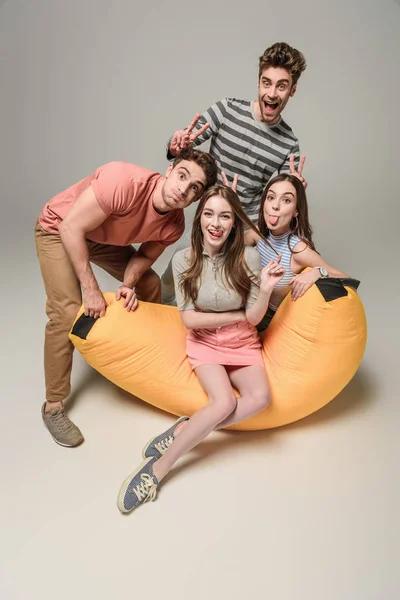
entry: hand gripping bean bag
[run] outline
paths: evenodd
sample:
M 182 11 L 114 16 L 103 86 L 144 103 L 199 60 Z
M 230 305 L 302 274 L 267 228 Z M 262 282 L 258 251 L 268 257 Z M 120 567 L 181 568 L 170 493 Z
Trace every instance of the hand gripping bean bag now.
M 263 336 L 263 357 L 271 389 L 271 404 L 266 410 L 232 427 L 241 430 L 261 430 L 280 426 L 299 420 L 326 405 L 346 386 L 358 369 L 366 346 L 366 320 L 363 306 L 357 292 L 359 282 L 352 279 L 329 279 L 320 279 L 308 292 L 294 303 L 289 294 L 281 304 L 269 327 Z M 123 308 L 122 301 L 116 302 L 114 293 L 105 293 L 107 308 L 105 317 L 95 319 L 85 316 L 81 307 L 69 337 L 89 364 L 104 376 L 120 387 L 151 404 L 176 415 L 191 415 L 207 403 L 207 397 L 190 366 L 185 354 L 185 341 L 186 331 L 177 308 L 140 301 L 136 311 L 128 312 Z

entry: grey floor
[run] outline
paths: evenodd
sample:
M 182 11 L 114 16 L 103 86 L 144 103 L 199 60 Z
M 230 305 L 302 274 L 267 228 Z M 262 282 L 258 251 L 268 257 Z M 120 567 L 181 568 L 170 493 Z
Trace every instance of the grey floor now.
M 397 599 L 398 469 L 397 423 L 398 419 L 397 374 L 385 327 L 390 325 L 390 315 L 369 311 L 369 343 L 362 367 L 347 388 L 324 409 L 304 420 L 281 429 L 251 433 L 217 433 L 183 459 L 166 481 L 156 501 L 125 517 L 118 513 L 115 502 L 120 483 L 140 459 L 141 448 L 150 436 L 172 423 L 172 417 L 128 395 L 91 370 L 80 356 L 76 355 L 73 382 L 74 392 L 67 407 L 73 419 L 81 426 L 87 441 L 76 450 L 56 446 L 41 423 L 40 404 L 43 397 L 41 343 L 45 321 L 44 294 L 32 247 L 28 243 L 17 272 L 22 283 L 4 303 L 3 372 L 3 396 L 1 426 L 2 460 L 2 570 L 0 594 L 3 599 L 97 598 L 158 597 L 198 600 L 207 597 L 236 599 L 258 595 L 279 599 Z M 113 289 L 114 280 L 98 272 L 103 289 Z M 369 282 L 364 280 L 362 288 L 368 299 Z

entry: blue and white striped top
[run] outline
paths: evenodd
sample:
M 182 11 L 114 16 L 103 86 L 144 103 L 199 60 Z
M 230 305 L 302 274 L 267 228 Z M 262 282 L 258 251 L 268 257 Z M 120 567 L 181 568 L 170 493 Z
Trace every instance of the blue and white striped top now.
M 281 263 L 285 269 L 285 274 L 281 281 L 277 284 L 270 297 L 269 308 L 276 310 L 290 290 L 288 283 L 295 274 L 291 271 L 291 258 L 292 254 L 291 250 L 301 241 L 298 236 L 293 235 L 290 240 L 290 251 L 288 244 L 288 238 L 291 232 L 290 229 L 282 235 L 275 236 L 270 233 L 268 240 L 272 248 L 261 238 L 258 241 L 256 247 L 261 256 L 261 265 L 263 269 L 269 263 L 271 259 L 275 260 L 277 256 L 273 249 L 274 248 L 278 254 L 282 254 Z

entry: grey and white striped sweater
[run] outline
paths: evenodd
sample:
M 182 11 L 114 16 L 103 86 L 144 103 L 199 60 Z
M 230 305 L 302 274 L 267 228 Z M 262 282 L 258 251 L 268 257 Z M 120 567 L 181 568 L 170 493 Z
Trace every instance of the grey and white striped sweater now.
M 256 118 L 254 110 L 254 102 L 229 98 L 225 98 L 212 106 L 202 114 L 194 130 L 195 131 L 207 122 L 211 125 L 203 134 L 196 139 L 194 145 L 198 145 L 211 138 L 210 153 L 217 162 L 218 170 L 218 179 L 222 184 L 221 171 L 225 172 L 231 183 L 235 174 L 239 177 L 237 192 L 247 215 L 255 222 L 257 221 L 262 192 L 269 179 L 281 172 L 289 172 L 289 155 L 294 153 L 296 166 L 300 155 L 298 140 L 291 129 L 282 119 L 275 125 L 269 126 L 261 122 Z M 168 159 L 174 158 L 168 153 Z

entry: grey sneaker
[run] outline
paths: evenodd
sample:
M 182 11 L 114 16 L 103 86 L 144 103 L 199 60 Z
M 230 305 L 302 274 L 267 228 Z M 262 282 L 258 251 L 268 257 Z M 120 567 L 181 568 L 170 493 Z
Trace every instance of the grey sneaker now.
M 84 441 L 84 438 L 80 430 L 69 418 L 65 412 L 63 407 L 61 408 L 56 408 L 46 414 L 45 409 L 46 403 L 44 403 L 42 407 L 42 417 L 44 424 L 52 436 L 55 442 L 60 445 L 66 447 L 73 447 L 78 445 Z
M 122 484 L 118 495 L 117 502 L 118 509 L 123 513 L 128 513 L 140 505 L 150 500 L 154 502 L 157 492 L 158 480 L 154 474 L 152 467 L 156 459 L 154 457 L 145 459 L 138 469 L 128 476 Z
M 144 458 L 152 457 L 156 457 L 158 459 L 162 456 L 175 439 L 174 432 L 178 424 L 184 421 L 189 420 L 189 417 L 184 416 L 179 419 L 167 430 L 155 437 L 150 439 L 148 443 L 144 447 L 142 454 Z

